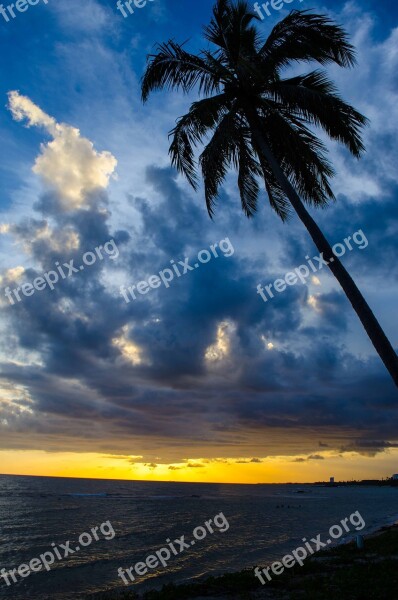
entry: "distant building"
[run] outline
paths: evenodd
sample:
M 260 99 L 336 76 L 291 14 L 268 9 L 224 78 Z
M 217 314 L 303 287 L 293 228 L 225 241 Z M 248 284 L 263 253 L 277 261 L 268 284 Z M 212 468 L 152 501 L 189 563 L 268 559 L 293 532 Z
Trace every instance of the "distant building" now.
M 392 477 L 393 480 L 398 480 L 398 474 L 394 474 Z
M 334 484 L 335 483 L 335 479 L 334 477 L 330 477 L 330 484 Z M 397 477 L 398 479 L 398 474 Z

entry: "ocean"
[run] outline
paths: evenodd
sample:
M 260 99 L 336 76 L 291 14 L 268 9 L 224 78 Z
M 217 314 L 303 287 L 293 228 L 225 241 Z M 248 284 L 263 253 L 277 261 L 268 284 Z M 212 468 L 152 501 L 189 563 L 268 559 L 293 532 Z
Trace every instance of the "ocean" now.
M 322 541 L 328 537 L 330 528 L 358 511 L 366 524 L 360 534 L 373 531 L 398 519 L 398 488 L 358 487 L 322 487 L 310 485 L 244 485 L 167 483 L 14 476 L 0 476 L 0 569 L 15 569 L 50 551 L 58 550 L 60 561 L 56 556 L 49 572 L 44 568 L 34 573 L 22 568 L 22 576 L 16 573 L 17 583 L 0 579 L 0 598 L 19 600 L 78 600 L 100 591 L 127 589 L 118 573 L 118 568 L 127 569 L 163 547 L 169 547 L 170 558 L 166 567 L 141 568 L 142 575 L 136 575 L 130 589 L 140 592 L 171 582 L 180 583 L 239 570 L 257 564 L 264 566 L 303 545 L 302 538 L 312 539 L 321 534 Z M 185 542 L 184 551 L 173 552 L 170 543 L 184 535 Z M 354 538 L 358 533 L 349 520 L 350 532 L 344 532 L 345 538 Z M 214 522 L 210 529 L 205 525 L 211 518 Z

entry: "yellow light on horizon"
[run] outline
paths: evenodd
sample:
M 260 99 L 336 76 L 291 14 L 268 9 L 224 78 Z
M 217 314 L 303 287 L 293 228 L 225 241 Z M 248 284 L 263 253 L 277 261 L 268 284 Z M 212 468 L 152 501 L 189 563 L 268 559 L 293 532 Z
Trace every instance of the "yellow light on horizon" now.
M 398 458 L 398 449 L 371 458 L 353 453 L 342 456 L 332 451 L 322 453 L 324 460 L 312 460 L 301 455 L 293 456 L 276 456 L 254 459 L 222 458 L 197 458 L 185 459 L 181 462 L 160 463 L 145 461 L 143 457 L 113 456 L 94 453 L 27 451 L 0 451 L 0 473 L 14 475 L 27 475 L 119 480 L 166 481 L 214 483 L 272 483 L 328 481 L 331 473 L 339 480 L 362 479 L 370 479 L 389 475 L 396 471 L 396 462 Z

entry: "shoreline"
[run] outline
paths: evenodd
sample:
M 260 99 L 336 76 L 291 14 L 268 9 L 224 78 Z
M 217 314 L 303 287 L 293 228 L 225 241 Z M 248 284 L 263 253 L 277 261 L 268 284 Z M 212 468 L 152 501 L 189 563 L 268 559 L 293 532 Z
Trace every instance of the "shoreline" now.
M 189 583 L 164 585 L 161 589 L 154 589 L 144 592 L 136 592 L 132 590 L 118 590 L 86 596 L 85 600 L 250 600 L 295 600 L 301 598 L 308 600 L 328 600 L 332 591 L 338 595 L 340 600 L 363 600 L 365 597 L 380 600 L 391 597 L 391 591 L 398 586 L 398 517 L 392 522 L 364 534 L 357 532 L 364 537 L 364 550 L 357 549 L 355 541 L 352 537 L 317 553 L 307 558 L 302 567 L 297 565 L 263 586 L 254 575 L 255 566 L 238 571 L 210 577 Z M 365 596 L 368 585 L 372 585 L 372 591 L 377 595 Z M 350 586 L 351 581 L 358 587 L 358 595 Z M 335 592 L 341 579 L 343 588 Z M 329 583 L 324 581 L 325 577 L 332 579 Z M 391 586 L 387 595 L 386 585 Z M 345 588 L 349 595 L 345 597 Z

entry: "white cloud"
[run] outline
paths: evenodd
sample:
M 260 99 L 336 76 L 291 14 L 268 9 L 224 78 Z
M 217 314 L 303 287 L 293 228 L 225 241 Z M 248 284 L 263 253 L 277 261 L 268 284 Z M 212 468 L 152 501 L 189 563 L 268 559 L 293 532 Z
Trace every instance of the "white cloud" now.
M 111 9 L 101 5 L 94 0 L 85 0 L 83 4 L 80 0 L 67 0 L 67 2 L 57 2 L 52 4 L 50 10 L 54 11 L 58 18 L 61 27 L 77 32 L 101 33 L 103 31 L 108 31 L 114 27 L 112 21 L 115 17 Z
M 49 116 L 36 105 L 27 97 L 20 95 L 18 91 L 12 91 L 8 93 L 9 103 L 9 107 L 13 115 L 13 117 L 16 121 L 20 121 L 27 119 L 28 123 L 28 127 L 35 126 L 41 126 L 48 130 L 51 135 L 56 135 L 56 123 L 55 119 Z
M 15 120 L 20 121 L 26 119 L 29 126 L 42 126 L 54 139 L 41 147 L 41 153 L 36 159 L 33 171 L 40 176 L 48 188 L 56 192 L 63 202 L 64 209 L 73 209 L 85 207 L 88 193 L 103 189 L 108 187 L 110 178 L 114 172 L 118 161 L 110 152 L 104 151 L 99 153 L 95 150 L 92 142 L 81 136 L 79 129 L 65 124 L 58 124 L 55 119 L 44 112 L 28 98 L 20 95 L 17 91 L 11 91 L 9 95 L 9 107 Z

